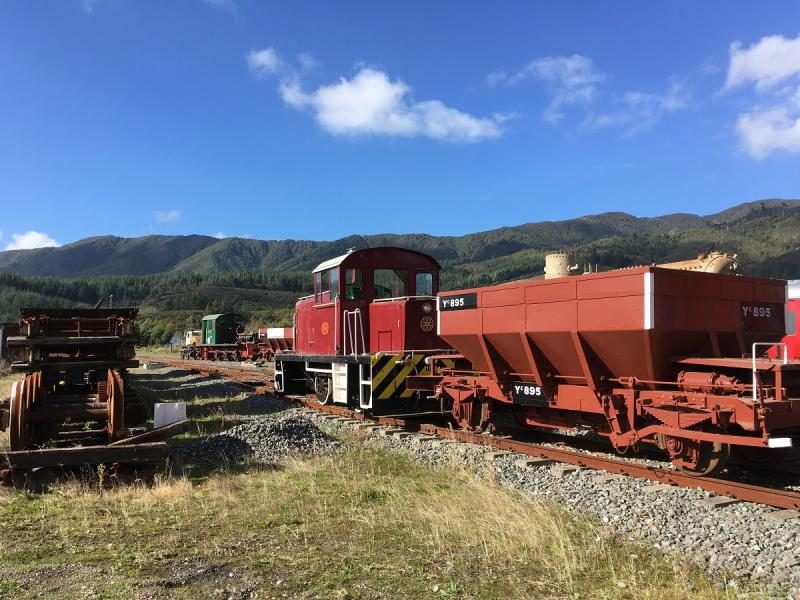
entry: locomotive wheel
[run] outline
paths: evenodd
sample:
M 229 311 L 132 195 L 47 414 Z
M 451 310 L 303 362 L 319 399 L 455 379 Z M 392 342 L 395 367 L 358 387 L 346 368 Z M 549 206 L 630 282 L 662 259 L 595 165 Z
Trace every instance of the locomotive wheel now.
M 108 398 L 107 403 L 108 419 L 107 430 L 110 440 L 114 441 L 120 438 L 122 433 L 124 417 L 124 383 L 118 370 L 114 369 L 109 369 L 107 379 Z
M 318 403 L 323 405 L 331 403 L 332 399 L 331 389 L 332 387 L 331 382 L 331 378 L 323 376 L 315 376 L 314 381 L 314 390 Z
M 683 473 L 695 476 L 709 476 L 719 473 L 726 465 L 730 456 L 730 445 L 719 442 L 712 442 L 698 441 L 666 436 L 663 440 L 663 444 L 669 453 L 672 461 Z

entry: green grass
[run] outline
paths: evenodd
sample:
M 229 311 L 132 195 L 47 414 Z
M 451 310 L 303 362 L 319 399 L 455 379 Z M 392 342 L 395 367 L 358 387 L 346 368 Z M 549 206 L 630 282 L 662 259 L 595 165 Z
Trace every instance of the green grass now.
M 712 599 L 728 597 L 699 573 L 689 568 L 674 570 L 672 564 L 647 549 L 613 536 L 594 519 L 576 516 L 555 505 L 536 502 L 459 469 L 431 470 L 396 454 L 365 447 L 362 439 L 352 438 L 344 454 L 289 462 L 271 470 L 248 466 L 233 471 L 189 464 L 183 478 L 159 477 L 153 485 L 131 484 L 102 490 L 96 475 L 58 483 L 45 495 L 2 489 L 0 504 L 0 597 L 234 597 L 256 590 L 259 598 L 449 598 L 491 600 L 523 598 L 673 599 L 684 598 Z M 203 388 L 177 388 L 185 379 L 139 371 L 137 389 L 151 400 L 170 394 L 189 403 L 188 413 L 196 428 L 174 443 L 189 443 L 235 424 L 255 409 L 244 394 L 219 397 L 192 395 Z
M 185 479 L 167 480 L 152 487 L 134 486 L 99 492 L 89 483 L 65 483 L 44 497 L 8 492 L 0 501 L 0 582 L 18 597 L 95 593 L 105 598 L 120 590 L 142 595 L 205 597 L 217 590 L 254 584 L 265 598 L 470 598 L 490 600 L 512 598 L 721 598 L 722 594 L 695 572 L 678 572 L 658 557 L 613 537 L 596 524 L 570 515 L 561 508 L 535 502 L 457 470 L 432 471 L 396 455 L 352 445 L 344 455 L 291 462 L 283 469 L 218 474 L 197 486 Z M 28 574 L 58 572 L 58 581 Z M 193 576 L 176 585 L 189 564 Z M 693 580 L 693 590 L 686 589 L 686 578 Z M 105 569 L 106 576 L 96 577 L 96 569 Z

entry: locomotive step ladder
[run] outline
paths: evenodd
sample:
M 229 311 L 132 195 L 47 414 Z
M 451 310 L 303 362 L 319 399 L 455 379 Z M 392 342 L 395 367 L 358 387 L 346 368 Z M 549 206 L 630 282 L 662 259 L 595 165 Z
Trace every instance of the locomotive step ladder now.
M 348 365 L 345 363 L 333 363 L 332 367 L 332 394 L 333 402 L 337 404 L 348 404 Z
M 372 384 L 371 365 L 362 363 L 358 365 L 359 373 L 359 404 L 361 409 L 368 409 L 372 408 Z

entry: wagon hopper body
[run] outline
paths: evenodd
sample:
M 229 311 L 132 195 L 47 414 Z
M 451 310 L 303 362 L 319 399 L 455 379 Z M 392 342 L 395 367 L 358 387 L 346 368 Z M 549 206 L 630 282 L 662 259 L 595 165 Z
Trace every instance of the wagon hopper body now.
M 444 370 L 428 378 L 416 378 L 414 386 L 433 391 L 462 426 L 474 429 L 487 428 L 497 412 L 511 413 L 522 425 L 555 428 L 587 427 L 604 434 L 620 452 L 649 441 L 666 450 L 675 464 L 688 472 L 709 474 L 723 467 L 732 445 L 752 454 L 791 445 L 791 437 L 800 431 L 800 361 L 773 360 L 764 356 L 769 347 L 785 334 L 785 281 L 646 267 L 619 271 L 536 281 L 526 281 L 440 294 L 437 305 L 437 324 L 439 336 L 469 361 L 473 369 L 460 372 Z

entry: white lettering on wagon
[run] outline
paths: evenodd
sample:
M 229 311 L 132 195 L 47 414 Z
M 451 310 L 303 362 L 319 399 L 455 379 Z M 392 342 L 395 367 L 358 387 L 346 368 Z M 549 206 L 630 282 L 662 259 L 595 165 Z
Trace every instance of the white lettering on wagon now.
M 772 314 L 771 307 L 756 306 L 752 306 L 742 305 L 741 309 L 743 313 L 743 317 L 767 318 L 771 318 Z

